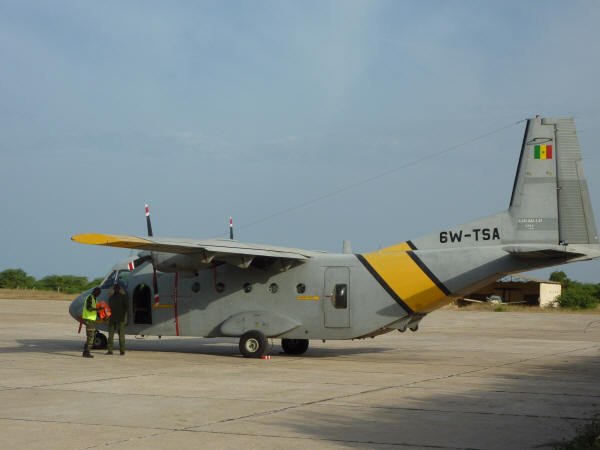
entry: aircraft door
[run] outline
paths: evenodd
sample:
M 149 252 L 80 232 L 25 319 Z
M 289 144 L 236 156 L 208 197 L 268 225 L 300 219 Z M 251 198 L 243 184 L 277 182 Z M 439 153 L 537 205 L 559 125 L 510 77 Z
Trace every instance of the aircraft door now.
M 133 324 L 152 324 L 151 291 L 149 286 L 145 284 L 138 284 L 133 291 L 132 300 Z M 131 323 L 130 319 L 128 323 Z
M 325 327 L 335 328 L 350 327 L 350 310 L 351 306 L 350 295 L 351 292 L 349 283 L 350 279 L 350 269 L 347 267 L 326 267 L 324 275 L 323 308 L 324 308 L 324 321 Z

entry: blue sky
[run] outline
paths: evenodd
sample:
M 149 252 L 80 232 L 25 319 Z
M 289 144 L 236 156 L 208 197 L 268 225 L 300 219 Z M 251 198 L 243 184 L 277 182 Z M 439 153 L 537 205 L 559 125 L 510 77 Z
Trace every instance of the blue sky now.
M 600 5 L 596 2 L 486 2 L 306 1 L 300 2 L 0 1 L 0 163 L 2 202 L 0 269 L 20 267 L 37 277 L 55 273 L 100 277 L 128 251 L 79 245 L 69 241 L 72 234 L 94 232 L 145 235 L 144 202 L 150 202 L 155 235 L 207 238 L 227 235 L 228 216 L 233 215 L 238 240 L 340 252 L 343 238 L 351 241 L 355 252 L 370 251 L 506 209 L 508 204 L 524 126 L 516 125 L 478 141 L 285 214 L 271 215 L 536 114 L 575 117 L 597 220 L 600 209 L 600 160 L 597 143 L 600 139 L 600 60 Z M 599 283 L 599 261 L 564 266 L 568 276 Z

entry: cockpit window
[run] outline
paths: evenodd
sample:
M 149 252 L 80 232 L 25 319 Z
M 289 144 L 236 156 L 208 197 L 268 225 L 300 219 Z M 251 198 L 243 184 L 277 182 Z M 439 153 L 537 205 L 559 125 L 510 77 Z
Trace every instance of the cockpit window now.
M 110 288 L 114 285 L 116 276 L 117 275 L 117 271 L 112 271 L 104 280 L 100 286 L 102 289 L 106 289 Z
M 131 273 L 129 270 L 122 270 L 118 272 L 118 278 L 117 276 L 118 284 L 125 288 L 127 288 L 128 284 L 128 279 Z

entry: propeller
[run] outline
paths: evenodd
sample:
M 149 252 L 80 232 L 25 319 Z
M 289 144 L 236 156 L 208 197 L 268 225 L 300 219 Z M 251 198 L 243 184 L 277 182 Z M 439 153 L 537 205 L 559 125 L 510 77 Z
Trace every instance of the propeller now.
M 232 240 L 234 239 L 233 230 L 233 225 L 232 218 L 230 215 L 229 222 L 229 228 L 230 240 Z
M 154 257 L 154 253 L 151 253 L 151 259 L 153 270 L 153 279 L 154 301 L 155 305 L 158 305 L 160 300 L 159 295 L 157 277 L 157 271 L 155 262 Z M 145 211 L 147 226 L 148 236 L 151 237 L 153 236 L 149 208 L 148 204 L 145 204 Z

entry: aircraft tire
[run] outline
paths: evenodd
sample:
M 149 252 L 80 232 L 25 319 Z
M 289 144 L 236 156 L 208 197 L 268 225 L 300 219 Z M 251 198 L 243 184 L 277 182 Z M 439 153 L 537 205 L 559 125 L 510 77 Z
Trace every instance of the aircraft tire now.
M 307 350 L 309 346 L 309 339 L 287 339 L 285 338 L 281 340 L 281 345 L 283 350 L 286 354 L 293 355 L 300 355 L 304 354 Z
M 262 332 L 255 330 L 251 330 L 242 335 L 239 342 L 239 348 L 242 355 L 247 358 L 259 358 L 265 355 L 268 349 L 268 341 L 266 337 Z
M 107 337 L 103 334 L 97 331 L 96 330 L 94 337 L 92 348 L 95 349 L 106 349 L 107 347 Z

